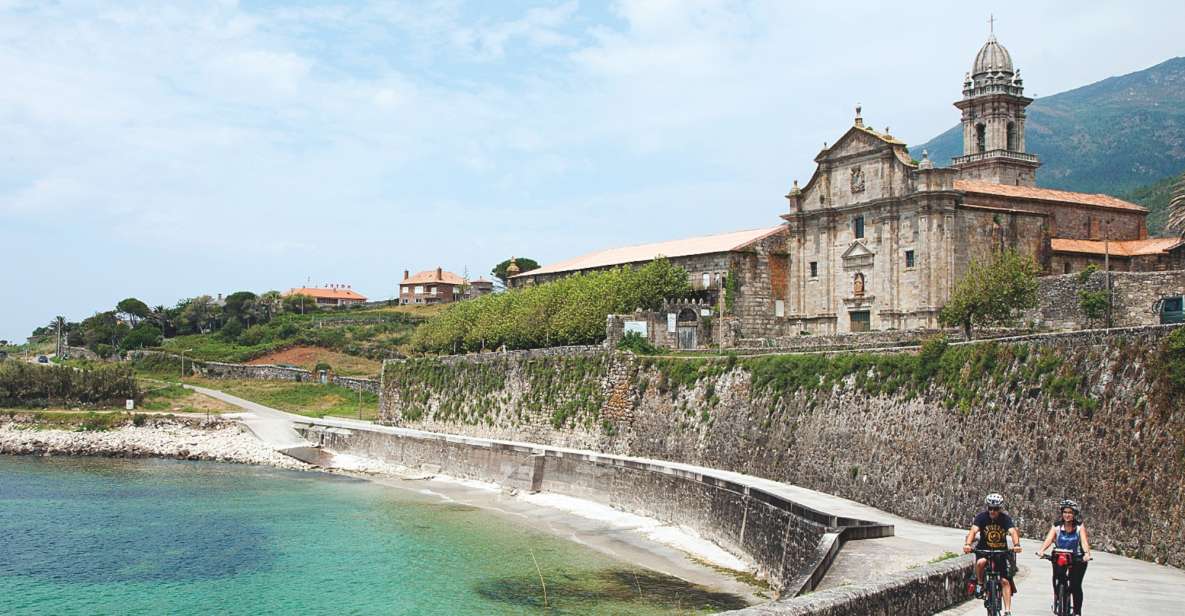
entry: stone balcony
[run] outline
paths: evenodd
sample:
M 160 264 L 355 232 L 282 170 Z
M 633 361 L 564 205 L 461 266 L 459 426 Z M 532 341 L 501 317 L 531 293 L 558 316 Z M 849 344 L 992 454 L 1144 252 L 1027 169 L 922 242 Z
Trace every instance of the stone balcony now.
M 956 166 L 980 162 L 998 160 L 1010 160 L 1024 163 L 1035 164 L 1039 164 L 1039 159 L 1037 155 L 1000 149 L 992 150 L 955 157 L 952 160 L 952 165 Z

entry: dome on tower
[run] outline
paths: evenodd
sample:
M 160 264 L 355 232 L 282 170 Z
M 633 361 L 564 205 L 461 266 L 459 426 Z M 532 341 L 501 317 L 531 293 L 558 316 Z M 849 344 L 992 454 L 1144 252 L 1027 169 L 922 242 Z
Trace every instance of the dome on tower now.
M 992 73 L 1014 73 L 1012 58 L 1006 48 L 998 42 L 993 33 L 981 48 L 976 56 L 971 73 L 973 77 L 980 75 Z

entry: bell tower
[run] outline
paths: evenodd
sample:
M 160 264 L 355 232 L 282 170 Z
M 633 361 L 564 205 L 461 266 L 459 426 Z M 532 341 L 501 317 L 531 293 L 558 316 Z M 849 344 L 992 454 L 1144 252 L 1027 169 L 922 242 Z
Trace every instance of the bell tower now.
M 958 170 L 962 179 L 1021 186 L 1034 186 L 1040 161 L 1036 155 L 1025 152 L 1025 109 L 1033 100 L 1023 95 L 1023 84 L 1019 70 L 1014 68 L 1010 54 L 992 33 L 977 54 L 972 69 L 965 78 L 963 86 L 963 98 L 954 104 L 962 113 L 963 141 L 963 155 L 953 159 L 952 167 Z

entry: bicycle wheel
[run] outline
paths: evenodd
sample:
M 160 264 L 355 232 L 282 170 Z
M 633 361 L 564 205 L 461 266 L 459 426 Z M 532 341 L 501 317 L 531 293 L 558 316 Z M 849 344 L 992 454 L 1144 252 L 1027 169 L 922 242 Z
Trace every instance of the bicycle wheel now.
M 1056 602 L 1056 614 L 1059 616 L 1072 616 L 1070 602 L 1070 598 L 1067 585 L 1063 583 L 1058 586 Z
M 985 594 L 986 598 L 985 602 L 988 616 L 1001 616 L 1002 600 L 1000 585 L 998 580 L 991 578 L 986 583 Z

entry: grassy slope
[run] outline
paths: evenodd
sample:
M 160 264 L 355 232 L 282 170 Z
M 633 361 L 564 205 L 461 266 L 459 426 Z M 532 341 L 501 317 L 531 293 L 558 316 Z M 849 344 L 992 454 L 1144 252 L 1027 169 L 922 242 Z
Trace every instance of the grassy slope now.
M 439 307 L 414 307 L 392 306 L 365 310 L 329 311 L 303 315 L 285 315 L 295 326 L 295 333 L 285 337 L 277 335 L 256 344 L 244 344 L 238 340 L 226 340 L 216 333 L 179 336 L 165 340 L 160 349 L 178 354 L 184 350 L 188 356 L 207 361 L 244 362 L 292 346 L 318 346 L 349 355 L 377 359 L 401 352 L 417 324 L 439 311 Z
M 1168 207 L 1174 185 L 1179 178 L 1177 174 L 1162 179 L 1149 185 L 1141 187 L 1120 197 L 1143 206 L 1149 209 L 1148 223 L 1150 235 L 1167 235 L 1172 233 L 1164 228 L 1168 215 Z
M 282 381 L 260 381 L 195 378 L 184 378 L 184 382 L 222 391 L 261 404 L 293 413 L 310 417 L 333 416 L 359 418 L 359 395 L 352 390 L 340 386 Z M 361 418 L 372 420 L 377 417 L 378 395 L 364 393 L 361 398 Z

